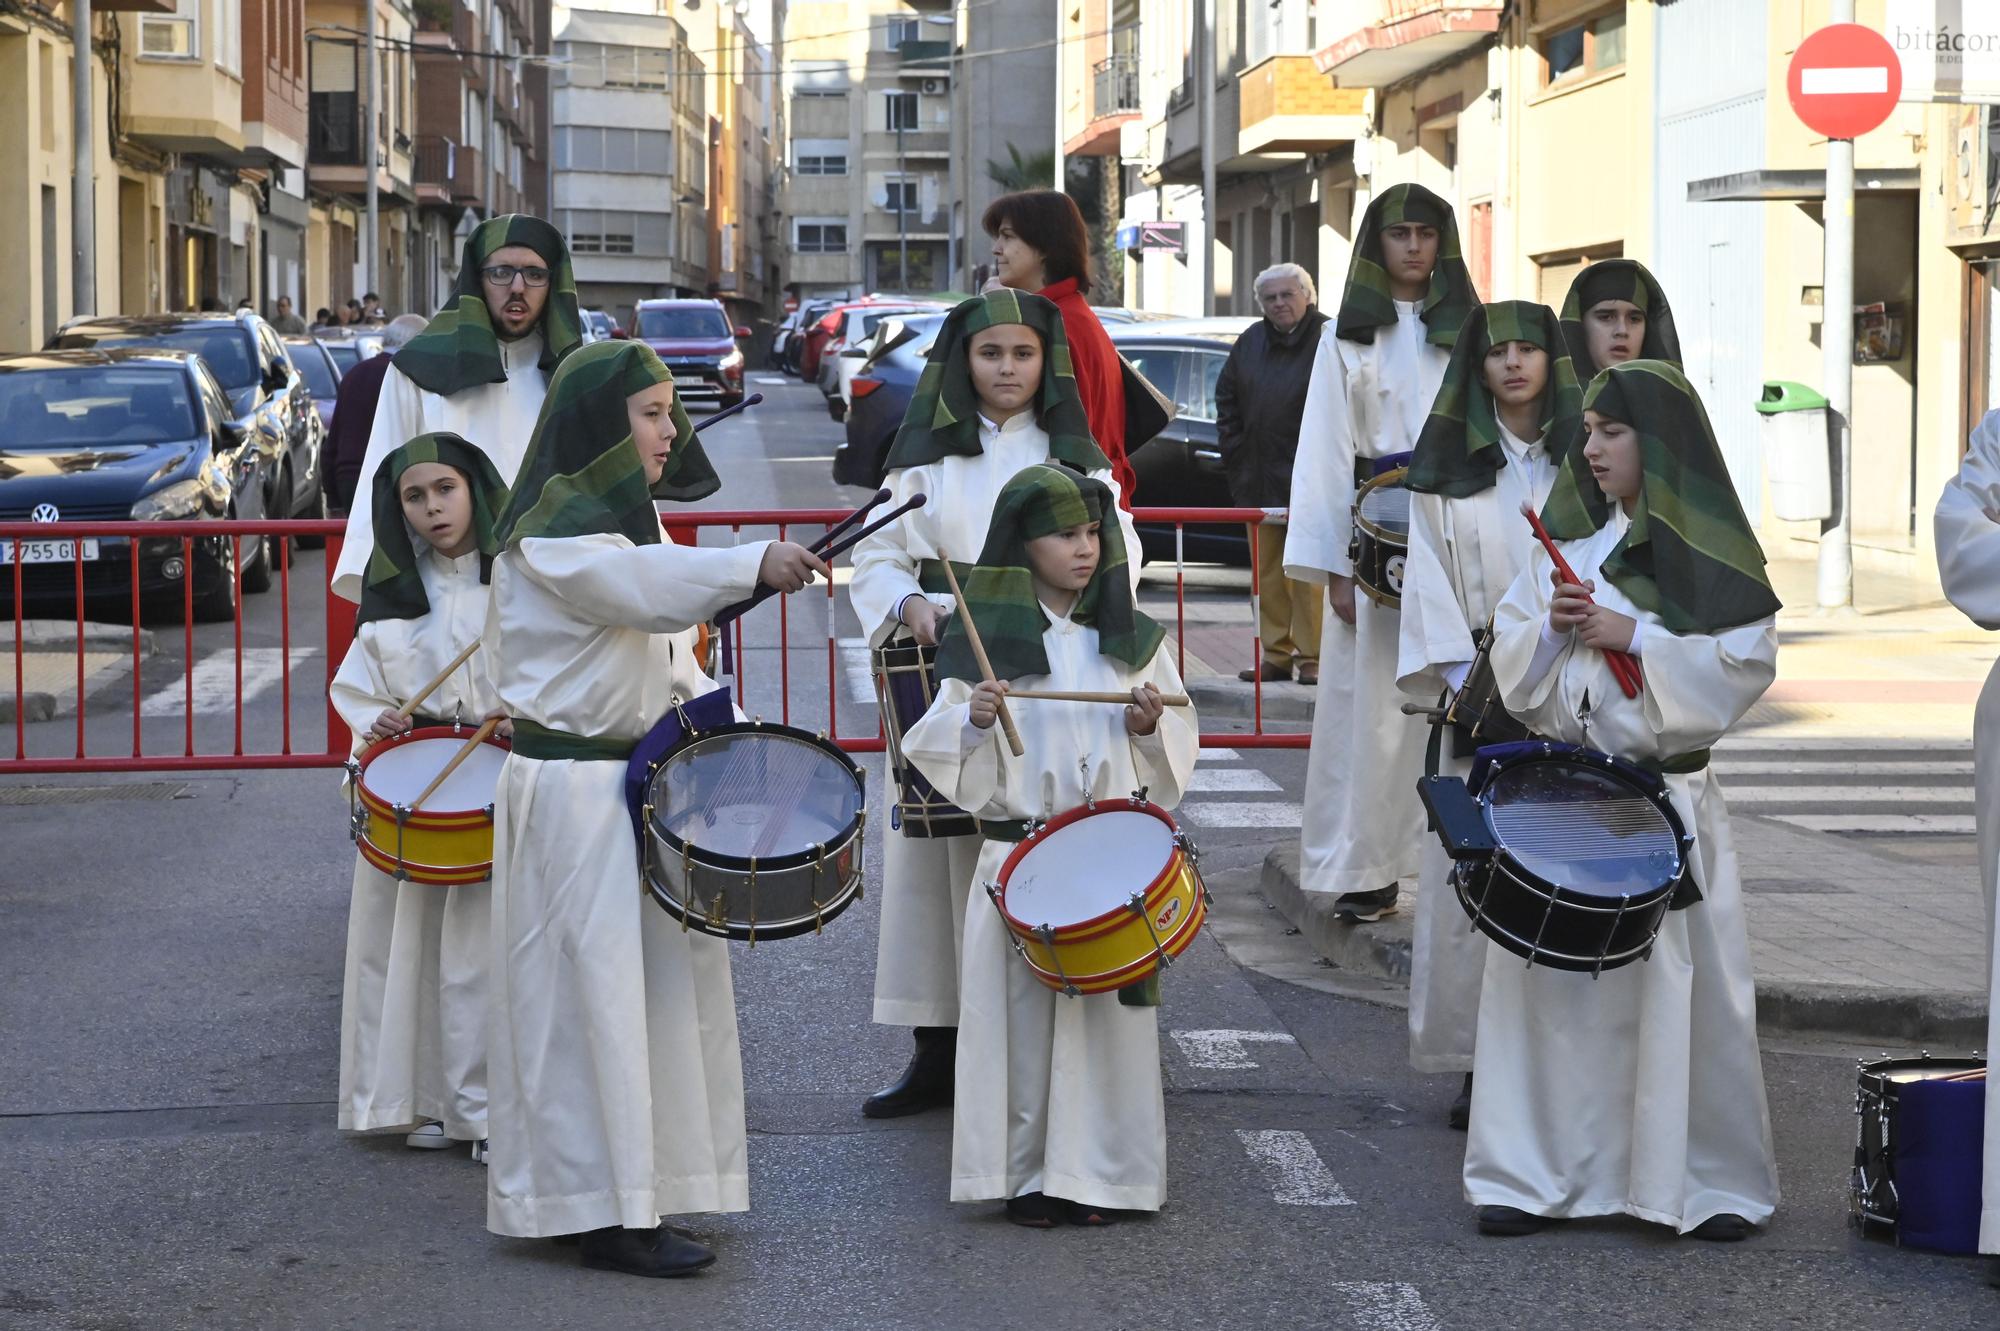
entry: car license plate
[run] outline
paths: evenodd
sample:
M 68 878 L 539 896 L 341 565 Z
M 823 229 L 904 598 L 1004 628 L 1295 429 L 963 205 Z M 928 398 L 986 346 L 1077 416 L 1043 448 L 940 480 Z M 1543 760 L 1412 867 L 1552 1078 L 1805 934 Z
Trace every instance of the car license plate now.
M 99 543 L 98 539 L 72 540 L 41 539 L 18 542 L 20 560 L 24 563 L 74 563 L 78 558 L 78 547 L 81 546 L 81 560 L 94 562 L 99 556 Z M 11 565 L 16 559 L 16 541 L 0 540 L 0 565 Z

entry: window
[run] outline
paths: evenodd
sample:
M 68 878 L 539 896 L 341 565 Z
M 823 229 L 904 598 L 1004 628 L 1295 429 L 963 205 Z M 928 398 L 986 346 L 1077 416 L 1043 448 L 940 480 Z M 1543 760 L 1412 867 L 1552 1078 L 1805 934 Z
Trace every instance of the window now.
M 1177 393 L 1181 355 L 1178 351 L 1160 347 L 1141 347 L 1119 346 L 1120 352 L 1147 381 L 1168 398 L 1178 401 Z
M 216 25 L 217 39 L 215 57 L 217 65 L 225 72 L 240 78 L 242 71 L 241 46 L 241 21 L 231 22 L 225 18 Z M 226 5 L 230 0 L 217 0 L 218 5 Z
M 905 92 L 893 92 L 885 94 L 885 129 L 892 132 L 897 130 L 914 131 L 918 128 L 918 109 L 919 99 L 917 94 Z
M 897 51 L 903 43 L 917 41 L 921 36 L 919 19 L 913 17 L 891 17 L 885 20 L 886 38 L 886 50 Z
M 797 159 L 796 174 L 803 176 L 845 176 L 848 172 L 848 159 L 843 153 L 838 155 L 810 156 L 802 156 Z
M 802 138 L 793 140 L 794 172 L 802 176 L 845 176 L 848 172 L 848 142 L 844 139 L 811 139 Z
M 583 255 L 633 255 L 649 257 L 667 257 L 670 253 L 670 218 L 662 214 L 604 210 L 568 210 L 562 214 L 564 230 L 569 234 L 572 253 Z
M 1543 37 L 1540 44 L 1545 67 L 1545 86 L 1592 75 L 1622 66 L 1625 60 L 1625 12 L 1622 4 L 1618 9 L 1578 24 L 1552 31 Z
M 592 43 L 563 43 L 562 80 L 570 86 L 629 88 L 647 90 L 665 90 L 668 86 L 668 52 L 659 49 L 601 45 Z
M 915 214 L 919 211 L 917 187 L 917 181 L 904 179 L 892 179 L 885 182 L 884 210 L 892 214 Z
M 23 425 L 18 437 L 10 436 L 10 448 L 51 449 L 114 443 L 141 444 L 188 440 L 198 433 L 187 377 L 176 368 L 94 368 L 13 372 L 0 379 L 0 417 Z
M 848 251 L 847 226 L 846 222 L 814 221 L 798 220 L 795 224 L 794 251 L 801 254 L 844 254 Z
M 140 56 L 149 58 L 195 60 L 201 57 L 199 22 L 201 0 L 176 0 L 173 11 L 166 14 L 140 13 Z
M 844 97 L 849 89 L 849 71 L 844 61 L 793 61 L 791 78 L 793 95 L 799 97 Z
M 1187 367 L 1188 371 L 1178 399 L 1183 417 L 1204 421 L 1217 420 L 1216 390 L 1220 375 L 1226 363 L 1226 354 L 1200 352 L 1191 356 Z
M 711 306 L 688 305 L 637 309 L 637 335 L 643 338 L 666 340 L 722 340 L 731 337 L 731 326 L 722 310 Z
M 566 126 L 555 132 L 555 163 L 558 169 L 666 175 L 672 172 L 672 135 L 667 131 L 588 126 Z

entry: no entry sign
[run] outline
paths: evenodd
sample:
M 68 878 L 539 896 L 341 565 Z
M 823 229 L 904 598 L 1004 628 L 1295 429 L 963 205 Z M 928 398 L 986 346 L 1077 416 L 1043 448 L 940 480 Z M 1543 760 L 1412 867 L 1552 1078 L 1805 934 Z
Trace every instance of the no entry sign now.
M 1849 23 L 1824 27 L 1809 35 L 1793 55 L 1788 70 L 1788 97 L 1795 112 L 1808 128 L 1831 139 L 1854 139 L 1882 125 L 1894 108 L 1901 92 L 1902 76 L 1897 52 L 1881 34 L 1863 25 Z

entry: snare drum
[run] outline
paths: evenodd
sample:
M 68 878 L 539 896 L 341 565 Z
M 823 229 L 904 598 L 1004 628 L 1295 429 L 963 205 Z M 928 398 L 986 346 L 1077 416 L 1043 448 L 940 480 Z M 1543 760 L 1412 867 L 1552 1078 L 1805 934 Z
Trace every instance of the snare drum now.
M 1469 781 L 1429 775 L 1418 788 L 1453 861 L 1450 882 L 1474 926 L 1530 964 L 1594 974 L 1645 958 L 1687 875 L 1692 842 L 1663 782 L 1629 762 L 1577 746 L 1544 741 L 1482 749 Z
M 977 819 L 939 795 L 930 781 L 902 755 L 902 736 L 924 716 L 936 695 L 935 645 L 921 646 L 907 636 L 899 636 L 871 652 L 874 679 L 886 742 L 890 775 L 897 786 L 897 798 L 891 810 L 891 826 L 910 838 L 933 838 L 977 835 Z
M 1101 802 L 1069 811 L 1036 828 L 1006 857 L 997 882 L 985 887 L 1029 969 L 1044 985 L 1070 996 L 1104 993 L 1142 982 L 1188 948 L 1205 918 L 1209 898 L 1197 867 L 1197 851 L 1167 812 L 1136 794 L 1132 799 Z
M 1533 732 L 1505 710 L 1490 662 L 1492 635 L 1490 629 L 1478 638 L 1475 655 L 1463 684 L 1446 706 L 1444 722 L 1453 728 L 1454 757 L 1472 757 L 1480 747 L 1527 740 Z
M 1981 1058 L 1933 1057 L 1927 1053 L 1915 1058 L 1887 1058 L 1859 1064 L 1855 1104 L 1857 1136 L 1850 1186 L 1850 1220 L 1865 1232 L 1874 1224 L 1894 1229 L 1898 1242 L 1944 1251 L 1969 1252 L 1976 1248 L 1981 1207 L 1981 1153 L 1986 1063 Z
M 816 932 L 860 897 L 863 884 L 863 834 L 866 816 L 863 776 L 852 760 L 826 738 L 784 725 L 734 721 L 686 733 L 657 763 L 645 790 L 644 882 L 653 898 L 688 929 L 752 943 Z
M 466 744 L 471 731 L 443 726 L 418 728 L 378 742 L 349 763 L 350 833 L 363 857 L 377 869 L 400 880 L 446 886 L 479 882 L 490 877 L 493 841 L 493 808 L 500 768 L 511 746 L 504 740 L 488 737 L 416 810 L 407 807 Z
M 1408 545 L 1409 515 L 1409 492 L 1404 485 L 1408 467 L 1400 466 L 1383 471 L 1359 486 L 1353 508 L 1353 537 L 1350 550 L 1356 583 L 1378 605 L 1399 610 Z

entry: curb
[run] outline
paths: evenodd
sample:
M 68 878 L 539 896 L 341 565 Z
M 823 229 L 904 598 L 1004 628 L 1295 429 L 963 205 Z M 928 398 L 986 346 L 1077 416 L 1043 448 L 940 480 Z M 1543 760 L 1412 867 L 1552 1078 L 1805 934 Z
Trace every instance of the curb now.
M 1184 684 L 1197 709 L 1202 713 L 1248 720 L 1255 714 L 1255 685 L 1227 674 L 1186 677 Z M 1263 688 L 1262 715 L 1265 720 L 1310 723 L 1313 717 L 1317 688 L 1295 684 L 1266 684 Z
M 28 722 L 50 721 L 55 716 L 57 701 L 54 695 L 43 692 L 27 691 L 21 697 L 21 717 Z M 0 696 L 0 723 L 10 723 L 16 720 L 15 697 L 10 693 Z
M 74 651 L 78 640 L 78 629 L 75 620 L 23 620 L 21 640 L 23 651 Z M 134 630 L 129 626 L 86 622 L 82 626 L 81 640 L 86 648 L 113 649 L 130 652 L 134 641 Z M 141 657 L 153 655 L 155 648 L 153 631 L 141 628 L 137 631 L 138 653 Z M 13 644 L 12 634 L 0 629 L 0 649 L 11 652 Z
M 1796 982 L 1760 982 L 1757 986 L 1758 1025 L 1761 1033 L 1836 1035 L 1903 1046 L 1928 1044 L 1941 1048 L 1981 1049 L 1987 1038 L 1987 1007 L 1981 995 Z M 1261 893 L 1299 930 L 1309 944 L 1336 967 L 1381 979 L 1408 982 L 1411 964 L 1411 919 L 1405 912 L 1365 927 L 1335 921 L 1330 894 L 1304 892 L 1299 880 L 1299 848 L 1294 844 L 1274 848 L 1265 859 L 1260 880 Z

